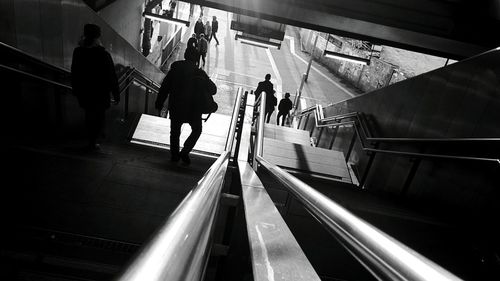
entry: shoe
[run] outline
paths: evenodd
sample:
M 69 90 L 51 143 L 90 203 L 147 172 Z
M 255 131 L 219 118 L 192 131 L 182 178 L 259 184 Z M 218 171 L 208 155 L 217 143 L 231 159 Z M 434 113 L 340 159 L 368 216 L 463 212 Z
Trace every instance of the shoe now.
M 183 164 L 188 165 L 190 165 L 191 161 L 189 156 L 186 154 L 181 154 L 181 156 L 180 157 L 183 163 Z

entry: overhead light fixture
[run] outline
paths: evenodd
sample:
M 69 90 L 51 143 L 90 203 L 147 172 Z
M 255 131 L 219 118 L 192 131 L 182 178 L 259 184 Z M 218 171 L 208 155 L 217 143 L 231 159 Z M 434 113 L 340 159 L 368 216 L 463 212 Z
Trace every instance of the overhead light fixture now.
M 175 18 L 165 16 L 148 12 L 144 12 L 143 15 L 147 18 L 160 21 L 167 22 L 179 25 L 186 25 L 188 28 L 191 22 Z
M 244 44 L 260 47 L 267 48 L 273 48 L 280 49 L 281 45 L 280 43 L 273 42 L 249 37 L 242 35 L 237 35 L 239 34 L 235 35 L 235 40 L 239 40 Z
M 328 58 L 331 58 L 338 59 L 355 63 L 357 63 L 365 65 L 369 65 L 370 63 L 370 59 L 358 57 L 340 53 L 339 53 L 326 50 L 324 52 L 324 56 Z

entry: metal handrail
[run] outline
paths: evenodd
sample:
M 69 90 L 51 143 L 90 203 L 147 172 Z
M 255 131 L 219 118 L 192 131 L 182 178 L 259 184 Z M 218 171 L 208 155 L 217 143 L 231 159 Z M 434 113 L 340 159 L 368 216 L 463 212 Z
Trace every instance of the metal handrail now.
M 28 59 L 38 64 L 51 69 L 56 70 L 64 74 L 68 74 L 69 70 L 53 65 L 37 58 L 25 52 L 2 42 L 0 42 L 0 47 L 3 48 L 7 49 L 7 50 L 15 53 L 20 56 Z
M 401 243 L 387 234 L 356 216 L 332 200 L 270 162 L 267 161 L 259 154 L 257 160 L 269 173 L 286 187 L 329 232 L 364 266 L 379 280 L 417 281 L 456 280 L 462 280 L 445 269 Z
M 225 149 L 226 150 L 231 151 L 233 143 L 234 137 L 236 130 L 237 123 L 239 112 L 239 107 L 241 104 L 243 93 L 243 89 L 244 88 L 240 87 L 238 89 L 234 107 L 233 108 L 233 113 L 231 119 L 228 136 L 226 140 Z
M 253 154 L 252 166 L 254 170 L 257 170 L 257 155 L 262 155 L 263 151 L 263 137 L 264 133 L 265 115 L 265 110 L 267 95 L 262 93 L 259 97 L 261 100 L 259 107 L 259 114 L 257 122 L 257 129 Z
M 365 133 L 366 137 L 366 140 L 370 141 L 385 142 L 447 142 L 499 142 L 500 138 L 408 138 L 386 137 L 372 137 L 370 133 Z M 325 118 L 318 121 L 324 124 L 330 124 L 330 122 L 348 118 L 356 118 L 362 127 L 366 128 L 367 126 L 363 119 L 359 115 L 361 114 L 358 112 L 352 112 L 354 113 L 343 114 Z M 335 123 L 332 124 L 335 125 Z
M 36 75 L 23 71 L 7 66 L 0 64 L 0 68 L 6 69 L 6 70 L 14 72 L 40 81 L 72 91 L 72 86 L 67 85 L 47 79 L 43 77 Z M 157 93 L 159 90 L 141 81 L 135 79 L 130 81 L 119 91 L 120 95 L 131 85 L 133 84 L 133 81 L 135 81 L 147 88 L 148 88 L 152 91 Z M 127 78 L 134 74 L 134 70 L 133 72 L 128 73 L 126 78 Z M 122 82 L 119 82 L 120 85 L 127 80 L 123 77 Z
M 37 58 L 23 51 L 2 42 L 0 42 L 0 47 L 8 50 L 15 53 L 19 56 L 27 59 L 43 67 L 52 69 L 57 71 L 68 76 L 68 79 L 71 75 L 71 72 L 68 70 L 51 64 Z M 135 81 L 144 86 L 157 93 L 160 87 L 160 85 L 135 68 L 131 68 L 131 70 L 123 74 L 119 79 L 119 85 L 120 85 L 133 75 L 136 74 L 140 77 L 134 77 L 134 81 Z M 61 87 L 69 89 L 73 87 L 59 83 L 40 76 L 23 71 L 1 64 L 0 65 L 2 68 L 45 82 Z M 138 79 L 138 78 L 146 80 L 146 83 Z
M 451 280 L 462 280 L 440 266 L 406 246 L 380 230 L 359 218 L 332 200 L 283 170 L 277 166 L 269 162 L 262 157 L 262 151 L 256 148 L 254 152 L 255 160 L 275 178 L 285 186 L 330 233 L 369 271 L 380 280 L 389 280 L 406 281 L 413 280 L 422 281 Z M 263 143 L 263 131 L 259 130 L 256 136 L 256 144 Z M 259 124 L 263 123 L 264 116 L 260 113 Z
M 35 75 L 13 68 L 0 64 L 0 68 L 3 68 L 10 71 L 18 73 L 31 78 L 39 80 L 43 82 L 51 84 L 59 87 L 64 88 L 68 90 L 72 90 L 72 87 L 67 85 L 56 82 L 53 81 L 39 76 Z
M 299 117 L 310 114 L 312 112 L 316 109 L 316 106 L 312 106 L 303 110 L 299 113 L 296 115 L 295 116 L 295 117 Z
M 187 195 L 162 227 L 121 276 L 118 280 L 123 281 L 139 280 L 158 281 L 203 280 L 204 275 L 210 252 L 211 244 L 211 238 L 215 224 L 216 215 L 219 208 L 221 194 L 227 167 L 233 147 L 237 118 L 232 118 L 228 140 L 225 150 L 205 174 L 194 189 Z M 242 90 L 238 89 L 237 101 L 233 109 L 233 117 L 240 107 Z
M 157 83 L 153 80 L 148 77 L 143 73 L 135 68 L 133 68 L 135 73 L 139 74 L 140 78 L 145 80 L 156 88 L 159 89 L 161 85 Z M 136 80 L 138 80 L 137 78 Z
M 383 149 L 371 148 L 365 145 L 364 140 L 375 142 L 457 142 L 470 142 L 500 141 L 498 138 L 448 138 L 442 139 L 422 138 L 379 138 L 371 137 L 370 132 L 362 118 L 361 119 L 358 112 L 339 115 L 322 119 L 319 119 L 316 113 L 317 110 L 314 110 L 315 125 L 317 128 L 332 127 L 337 127 L 349 125 L 353 127 L 355 133 L 361 144 L 362 151 L 381 153 L 413 158 L 432 158 L 458 160 L 465 160 L 489 162 L 500 164 L 500 159 L 494 158 L 475 157 L 467 156 L 453 155 L 411 152 Z M 355 121 L 337 122 L 349 118 L 355 118 Z M 356 121 L 360 125 L 363 136 L 359 131 L 358 127 L 356 126 Z M 350 156 L 350 151 L 346 154 Z

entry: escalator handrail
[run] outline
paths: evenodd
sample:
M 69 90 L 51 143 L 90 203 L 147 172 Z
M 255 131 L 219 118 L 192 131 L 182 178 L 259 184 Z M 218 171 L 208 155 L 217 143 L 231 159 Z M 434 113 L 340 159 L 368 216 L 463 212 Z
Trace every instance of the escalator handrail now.
M 273 177 L 283 184 L 332 235 L 363 265 L 375 276 L 380 280 L 414 281 L 462 280 L 440 266 L 431 261 L 370 224 L 357 217 L 346 209 L 308 185 L 280 168 L 264 159 L 262 151 L 258 149 L 257 145 L 262 145 L 263 139 L 263 129 L 258 128 L 256 137 L 256 147 L 254 151 L 255 159 Z M 259 127 L 264 124 L 264 114 L 259 114 Z M 260 106 L 261 113 L 265 106 Z
M 239 111 L 239 107 L 241 106 L 241 102 L 243 97 L 243 91 L 242 87 L 239 87 L 237 92 L 237 96 L 235 100 L 235 104 L 233 108 L 233 111 L 230 124 L 228 135 L 225 146 L 225 151 L 232 151 L 232 149 L 236 132 L 236 128 L 238 119 Z
M 151 89 L 155 89 L 157 91 L 159 90 L 160 86 L 159 84 L 148 77 L 143 73 L 135 68 L 132 69 L 134 69 L 134 73 L 138 74 L 139 78 L 142 79 L 147 80 L 145 81 L 151 85 L 150 87 Z M 136 76 L 136 80 L 138 80 L 137 78 Z M 147 86 L 146 82 L 145 85 L 146 86 Z
M 18 56 L 29 60 L 37 64 L 50 69 L 55 70 L 63 74 L 68 75 L 70 74 L 70 71 L 64 68 L 59 67 L 46 62 L 27 53 L 19 49 L 6 44 L 2 42 L 0 42 L 0 48 L 5 49 L 16 54 Z
M 27 72 L 26 72 L 0 64 L 0 68 L 26 76 L 34 79 L 39 80 L 43 82 L 51 84 L 55 86 L 60 87 L 67 90 L 72 90 L 72 88 L 71 86 L 60 83 L 47 79 L 46 78 L 31 74 Z
M 71 71 L 51 64 L 37 58 L 19 49 L 6 44 L 0 41 L 0 47 L 14 53 L 18 56 L 28 60 L 36 64 L 49 69 L 54 70 L 68 77 L 71 77 Z M 160 85 L 135 68 L 131 68 L 131 69 L 123 73 L 118 79 L 120 85 L 130 76 L 134 77 L 135 81 L 157 93 L 159 91 Z M 20 70 L 11 67 L 6 65 L 0 64 L 1 67 L 7 70 L 15 72 L 42 81 L 61 87 L 71 90 L 71 86 L 62 84 L 43 77 Z M 140 79 L 146 80 L 146 83 L 139 80 Z M 122 89 L 120 92 L 124 91 Z
M 72 91 L 72 86 L 53 81 L 49 79 L 36 75 L 23 71 L 17 69 L 1 64 L 0 63 L 0 68 L 23 75 L 27 77 L 31 78 L 62 88 L 66 90 Z M 156 93 L 160 90 L 156 88 L 141 81 L 139 81 L 134 78 L 134 81 L 138 82 L 140 84 Z M 120 95 L 131 85 L 133 81 L 129 81 L 124 87 L 119 90 Z M 121 79 L 120 80 L 119 85 L 120 85 L 127 80 L 119 78 Z M 130 76 L 131 74 L 124 73 L 124 75 Z M 132 75 L 133 77 L 133 73 L 132 71 Z
M 500 138 L 443 138 L 410 138 L 388 137 L 373 137 L 371 133 L 366 133 L 366 138 L 368 141 L 387 142 L 425 142 L 434 142 L 438 143 L 443 142 L 499 142 Z M 321 120 L 317 120 L 323 125 L 327 125 L 322 127 L 330 126 L 334 126 L 337 124 L 330 122 L 337 121 L 342 119 L 351 118 L 355 118 L 359 121 L 360 125 L 363 125 L 366 129 L 366 123 L 362 117 L 361 117 L 359 112 L 353 112 L 351 113 L 343 114 L 325 118 Z
M 258 155 L 256 160 L 275 178 L 288 188 L 317 220 L 323 224 L 332 235 L 359 261 L 374 275 L 380 280 L 424 280 L 428 281 L 445 280 L 462 280 L 443 268 L 366 222 L 356 216 L 332 200 L 311 187 Z
M 500 164 L 500 159 L 496 158 L 474 157 L 470 156 L 424 153 L 420 153 L 405 151 L 373 148 L 366 145 L 364 140 L 372 142 L 385 142 L 408 143 L 422 142 L 423 143 L 465 143 L 469 142 L 473 143 L 482 142 L 495 142 L 500 141 L 500 138 L 378 138 L 372 137 L 369 129 L 363 119 L 358 112 L 349 113 L 321 119 L 318 118 L 317 110 L 316 108 L 305 113 L 306 114 L 314 113 L 315 123 L 315 127 L 319 128 L 330 127 L 337 127 L 349 125 L 352 126 L 358 139 L 360 140 L 362 151 L 380 153 L 412 158 L 431 158 L 438 159 L 461 160 L 487 162 L 496 164 Z M 350 118 L 354 118 L 354 121 L 340 122 L 339 121 Z M 361 128 L 362 134 L 357 125 L 358 123 Z
M 171 281 L 190 280 L 202 280 L 209 257 L 211 245 L 211 238 L 215 224 L 215 219 L 220 203 L 222 188 L 234 141 L 237 118 L 232 118 L 229 133 L 228 142 L 224 151 L 189 194 L 187 195 L 150 242 L 144 247 L 133 262 L 117 280 L 122 281 L 143 280 L 154 281 L 167 280 Z M 243 90 L 239 88 L 233 112 L 233 117 L 239 109 Z

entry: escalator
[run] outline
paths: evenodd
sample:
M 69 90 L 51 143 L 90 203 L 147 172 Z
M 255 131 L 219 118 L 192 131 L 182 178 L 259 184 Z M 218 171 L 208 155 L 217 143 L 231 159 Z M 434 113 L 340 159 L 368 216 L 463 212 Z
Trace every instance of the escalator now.
M 189 168 L 172 165 L 167 156 L 168 141 L 160 141 L 138 134 L 137 126 L 149 120 L 165 121 L 149 114 L 162 74 L 123 44 L 119 43 L 114 46 L 114 56 L 119 59 L 117 70 L 120 77 L 123 104 L 108 111 L 108 134 L 101 153 L 81 152 L 82 117 L 69 86 L 67 50 L 50 63 L 47 54 L 32 56 L 2 43 L 2 53 L 11 55 L 2 57 L 2 76 L 7 78 L 8 103 L 6 128 L 11 134 L 2 148 L 6 163 L 4 182 L 9 183 L 2 196 L 2 220 L 7 231 L 3 232 L 1 249 L 2 275 L 11 280 L 158 280 L 162 279 L 175 280 L 262 280 L 282 278 L 286 280 L 447 280 L 476 280 L 487 279 L 497 273 L 493 254 L 474 247 L 473 230 L 463 231 L 460 225 L 420 212 L 428 206 L 416 206 L 390 192 L 369 189 L 377 182 L 389 177 L 371 156 L 394 147 L 368 147 L 373 154 L 362 155 L 363 150 L 344 129 L 353 127 L 341 122 L 337 114 L 330 115 L 335 124 L 305 132 L 316 137 L 315 148 L 306 142 L 296 143 L 287 139 L 277 140 L 287 131 L 265 126 L 261 115 L 258 125 L 252 129 L 252 96 L 239 89 L 231 118 L 225 116 L 220 119 L 226 130 L 216 137 L 223 140 L 214 152 L 199 146 Z M 323 169 L 332 154 L 346 156 L 337 172 L 330 173 Z M 303 158 L 290 158 L 294 164 L 286 165 L 276 152 L 280 149 L 290 157 L 293 151 Z M 406 193 L 416 172 L 411 169 L 403 184 Z M 265 150 L 266 139 L 275 139 L 275 149 Z M 332 152 L 329 147 L 319 147 L 322 143 L 343 144 Z M 368 173 L 360 164 L 374 165 L 375 172 Z M 328 130 L 339 137 L 325 140 Z M 351 156 L 362 160 L 351 166 Z M 287 128 L 302 135 L 304 130 Z M 334 105 L 328 113 L 339 111 Z M 161 252 L 161 259 L 157 259 L 156 252 Z M 369 124 L 376 123 L 373 116 Z
M 15 134 L 17 140 L 4 147 L 8 164 L 6 182 L 14 183 L 5 193 L 3 220 L 10 231 L 3 234 L 3 241 L 10 241 L 1 247 L 2 264 L 9 268 L 1 273 L 13 280 L 47 279 L 66 280 L 109 280 L 120 276 L 125 281 L 129 271 L 135 272 L 135 266 L 127 267 L 142 251 L 156 248 L 155 244 L 164 227 L 168 228 L 175 216 L 190 200 L 199 188 L 209 190 L 216 184 L 223 198 L 221 207 L 199 202 L 208 211 L 194 212 L 194 220 L 198 219 L 196 214 L 207 213 L 210 224 L 217 226 L 192 241 L 196 244 L 207 243 L 208 232 L 213 234 L 211 257 L 206 261 L 205 280 L 242 280 L 246 278 L 257 280 L 264 274 L 257 266 L 261 258 L 277 264 L 275 268 L 290 267 L 290 259 L 298 262 L 295 269 L 322 280 L 374 280 L 371 266 L 341 239 L 339 243 L 330 236 L 334 233 L 324 228 L 296 196 L 274 173 L 275 168 L 264 160 L 269 154 L 262 148 L 263 158 L 257 163 L 252 159 L 258 151 L 259 133 L 264 143 L 277 137 L 288 143 L 286 136 L 290 132 L 297 141 L 302 133 L 290 128 L 284 130 L 260 125 L 253 129 L 250 124 L 254 117 L 245 115 L 254 106 L 240 88 L 231 118 L 227 118 L 226 142 L 222 150 L 205 153 L 202 148 L 198 150 L 189 169 L 170 164 L 167 157 L 168 143 L 155 146 L 144 146 L 148 141 L 135 136 L 137 125 L 147 116 L 148 102 L 134 110 L 127 105 L 115 115 L 113 133 L 104 145 L 104 153 L 88 154 L 78 150 L 77 134 L 73 135 L 70 125 L 54 127 L 53 133 L 30 139 L 26 133 Z M 344 207 L 355 215 L 453 272 L 468 278 L 486 269 L 476 262 L 481 254 L 468 245 L 456 226 L 418 213 L 407 204 L 390 197 L 364 191 L 351 179 L 314 170 L 315 147 L 304 149 L 306 142 L 293 147 L 307 164 L 301 166 L 280 164 L 287 179 L 295 177 Z M 154 95 L 154 84 L 138 71 L 128 68 L 121 77 L 122 95 Z M 49 68 L 41 74 L 25 66 L 13 70 L 10 64 L 10 75 L 40 88 L 50 85 L 64 88 L 64 77 L 48 78 Z M 253 185 L 258 183 L 273 200 L 261 205 L 262 196 L 253 197 Z M 266 233 L 275 222 L 286 243 L 287 247 L 273 245 L 278 241 L 270 239 L 279 232 Z M 183 269 L 175 274 L 204 274 L 190 267 L 190 263 L 182 263 Z M 258 209 L 264 206 L 275 214 L 271 217 L 262 212 L 250 212 L 252 206 Z M 149 90 L 141 92 L 127 91 L 133 84 Z M 259 168 L 253 178 L 249 164 Z M 287 248 L 286 259 L 276 258 Z M 197 233 L 197 228 L 187 228 L 188 233 Z M 450 254 L 460 247 L 461 255 Z M 493 272 L 485 271 L 479 276 L 489 276 Z M 216 192 L 208 198 L 218 198 Z M 204 221 L 196 226 L 208 226 Z M 266 251 L 258 250 L 264 244 Z M 237 143 L 228 145 L 233 138 Z M 187 258 L 193 253 L 185 252 Z M 43 62 L 37 65 L 43 69 Z M 278 222 L 282 216 L 284 223 Z

